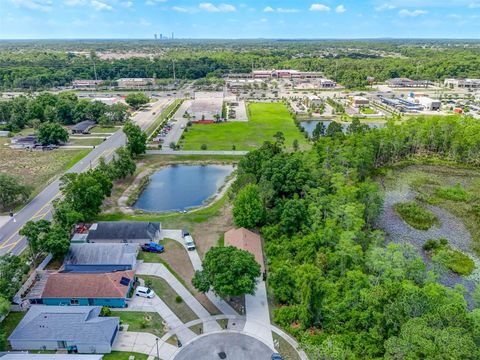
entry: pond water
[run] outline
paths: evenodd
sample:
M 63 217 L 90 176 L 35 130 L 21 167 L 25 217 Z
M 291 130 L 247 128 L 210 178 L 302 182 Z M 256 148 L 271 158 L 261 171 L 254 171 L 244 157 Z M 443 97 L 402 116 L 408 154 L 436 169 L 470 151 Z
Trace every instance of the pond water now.
M 301 121 L 300 124 L 306 131 L 308 133 L 309 137 L 312 137 L 313 132 L 318 123 L 322 122 L 324 124 L 325 128 L 326 129 L 332 121 L 333 120 L 312 120 L 310 121 Z M 367 125 L 371 128 L 380 128 L 385 126 L 385 124 L 383 123 L 367 123 Z M 348 128 L 349 124 L 347 123 L 341 123 L 344 132 L 346 132 Z
M 152 175 L 149 183 L 140 195 L 133 207 L 139 209 L 150 212 L 155 212 L 178 211 L 203 205 L 207 199 L 214 195 L 225 182 L 226 177 L 231 174 L 233 170 L 233 166 L 227 165 L 172 165 L 159 170 Z

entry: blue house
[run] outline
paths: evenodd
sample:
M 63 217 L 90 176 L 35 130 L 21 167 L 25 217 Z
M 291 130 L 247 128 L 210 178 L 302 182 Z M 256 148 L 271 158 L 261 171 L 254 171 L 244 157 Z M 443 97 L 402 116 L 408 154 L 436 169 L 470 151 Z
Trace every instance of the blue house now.
M 55 272 L 51 273 L 45 272 L 30 293 L 28 297 L 31 304 L 58 305 L 66 306 L 70 305 L 97 306 L 102 306 L 123 308 L 127 306 L 127 301 L 132 292 L 133 287 L 135 280 L 135 271 L 130 270 L 105 273 L 68 273 Z

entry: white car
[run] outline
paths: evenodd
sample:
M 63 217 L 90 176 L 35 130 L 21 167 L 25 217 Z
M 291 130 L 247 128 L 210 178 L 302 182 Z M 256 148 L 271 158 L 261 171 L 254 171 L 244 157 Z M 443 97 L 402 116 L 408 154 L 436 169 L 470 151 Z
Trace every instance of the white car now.
M 140 286 L 136 288 L 136 290 L 135 295 L 141 297 L 148 298 L 150 299 L 155 297 L 155 292 L 151 289 L 147 287 Z

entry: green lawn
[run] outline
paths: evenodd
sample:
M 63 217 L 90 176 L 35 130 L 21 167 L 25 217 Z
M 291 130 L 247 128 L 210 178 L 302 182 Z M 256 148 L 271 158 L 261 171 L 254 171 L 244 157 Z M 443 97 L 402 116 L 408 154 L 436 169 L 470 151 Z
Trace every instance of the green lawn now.
M 145 332 L 150 333 L 158 337 L 162 337 L 164 334 L 164 327 L 162 322 L 163 320 L 158 313 L 152 312 L 121 311 L 112 311 L 110 316 L 119 317 L 122 324 L 129 324 L 128 331 L 141 332 Z
M 107 127 L 95 126 L 89 131 L 93 134 L 100 133 L 98 134 L 105 133 L 114 133 L 119 130 L 119 127 Z
M 248 106 L 249 122 L 231 122 L 216 124 L 195 124 L 188 128 L 188 131 L 184 133 L 185 138 L 181 143 L 184 150 L 201 150 L 201 146 L 205 144 L 208 150 L 232 150 L 234 145 L 236 150 L 251 150 L 259 147 L 265 140 L 274 141 L 273 137 L 279 130 L 285 135 L 285 145 L 290 149 L 295 138 L 297 139 L 301 148 L 308 148 L 308 143 L 304 136 L 300 133 L 288 111 L 287 107 L 282 103 L 250 103 Z
M 130 355 L 131 356 L 135 356 L 135 360 L 146 360 L 148 359 L 148 355 L 144 354 L 129 352 L 125 352 L 113 351 L 109 354 L 104 354 L 103 359 L 104 360 L 129 360 Z
M 151 281 L 151 287 L 155 292 L 178 317 L 182 322 L 186 323 L 190 321 L 198 319 L 196 315 L 184 301 L 178 302 L 176 300 L 177 294 L 173 288 L 162 278 L 154 276 L 141 276 L 142 279 Z
M 24 312 L 10 312 L 6 317 L 0 324 L 0 351 L 4 351 L 11 350 L 9 345 L 7 339 L 22 319 L 26 313 Z
M 96 146 L 102 143 L 103 141 L 103 139 L 96 139 L 98 138 L 90 139 L 85 139 L 71 138 L 68 143 L 68 145 L 87 146 Z

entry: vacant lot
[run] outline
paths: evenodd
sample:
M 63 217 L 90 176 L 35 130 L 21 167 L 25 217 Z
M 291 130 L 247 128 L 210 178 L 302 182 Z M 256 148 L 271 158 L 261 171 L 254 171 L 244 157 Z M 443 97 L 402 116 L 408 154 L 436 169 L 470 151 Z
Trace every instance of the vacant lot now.
M 285 137 L 285 145 L 291 149 L 294 140 L 297 139 L 301 148 L 307 148 L 308 144 L 304 136 L 300 133 L 286 107 L 283 103 L 251 103 L 248 106 L 249 122 L 231 122 L 215 124 L 195 124 L 187 129 L 189 130 L 184 133 L 185 138 L 181 143 L 184 150 L 200 150 L 202 145 L 206 145 L 208 150 L 231 150 L 234 148 L 237 150 L 251 150 L 256 148 L 263 144 L 267 140 L 274 141 L 274 135 L 281 130 Z
M 9 139 L 0 139 L 0 172 L 8 173 L 18 177 L 23 182 L 33 187 L 35 193 L 43 189 L 50 180 L 72 166 L 89 152 L 91 149 L 72 150 L 74 149 L 58 149 L 50 151 L 13 150 L 8 147 Z

